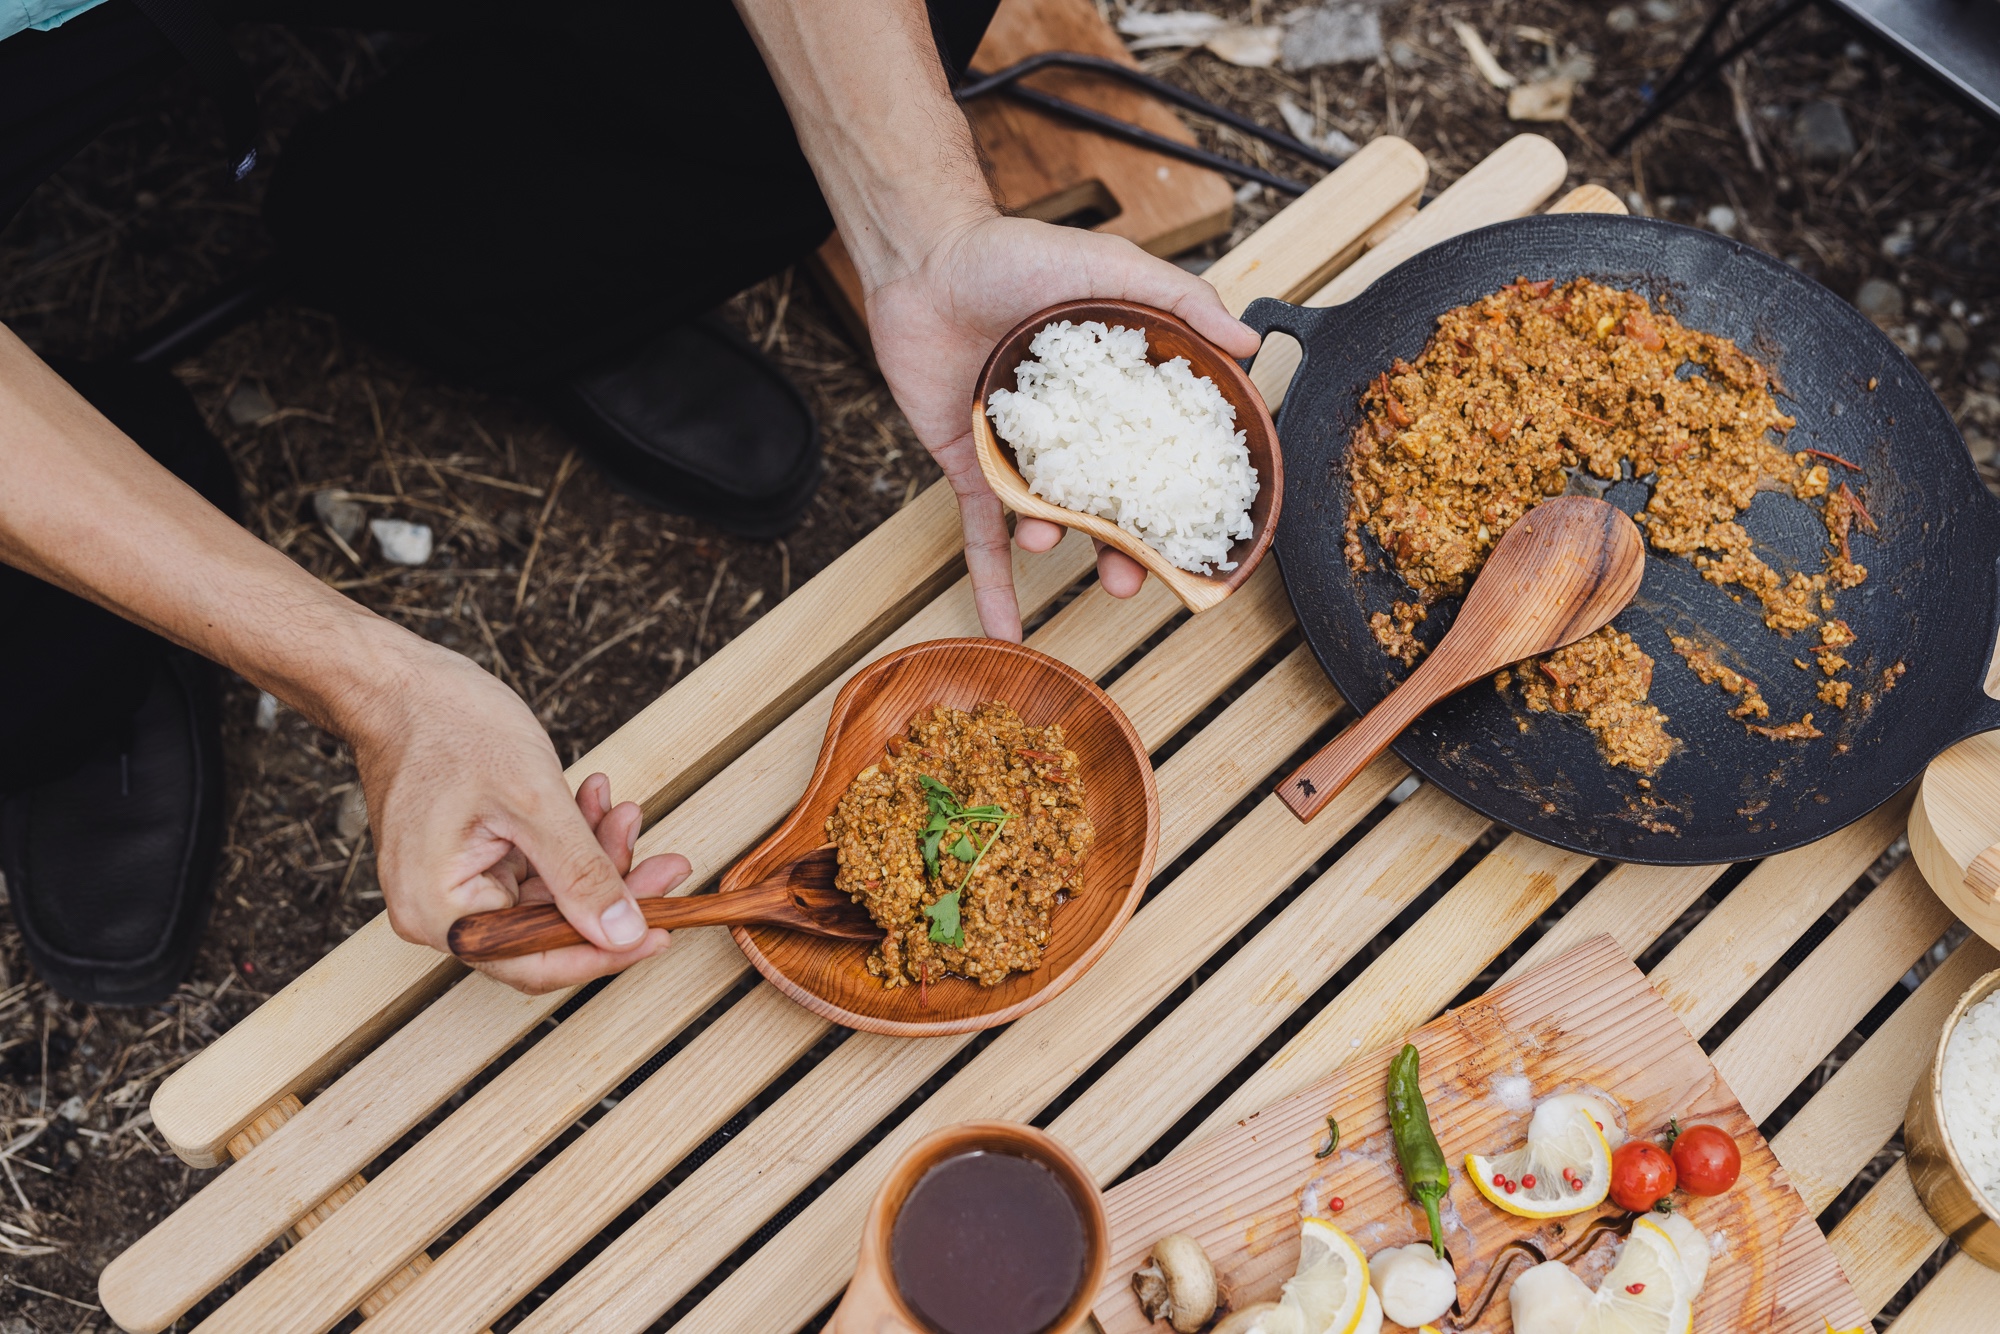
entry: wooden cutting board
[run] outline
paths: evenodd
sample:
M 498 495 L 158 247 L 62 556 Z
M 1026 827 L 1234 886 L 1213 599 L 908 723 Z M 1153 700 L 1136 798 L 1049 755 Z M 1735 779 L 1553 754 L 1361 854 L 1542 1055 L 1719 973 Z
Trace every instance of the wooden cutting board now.
M 1467 1302 L 1481 1289 L 1499 1247 L 1517 1237 L 1560 1250 L 1555 1227 L 1576 1238 L 1592 1214 L 1543 1224 L 1505 1214 L 1479 1197 L 1462 1170 L 1467 1151 L 1500 1152 L 1523 1141 L 1530 1109 L 1496 1091 L 1495 1080 L 1526 1076 L 1535 1099 L 1570 1090 L 1610 1094 L 1635 1134 L 1656 1138 L 1670 1116 L 1720 1125 L 1735 1137 L 1743 1153 L 1743 1174 L 1730 1193 L 1700 1200 L 1682 1196 L 1690 1221 L 1725 1238 L 1694 1311 L 1695 1334 L 1758 1330 L 1782 1334 L 1823 1334 L 1868 1323 L 1816 1224 L 1757 1130 L 1695 1040 L 1610 936 L 1600 936 L 1414 1032 L 1431 1119 L 1453 1170 L 1443 1223 Z M 1386 1071 L 1399 1046 L 1352 1058 L 1329 1078 L 1118 1186 L 1106 1198 L 1113 1239 L 1107 1279 L 1094 1312 L 1108 1334 L 1151 1332 L 1132 1294 L 1129 1280 L 1158 1236 L 1180 1230 L 1196 1236 L 1207 1250 L 1234 1308 L 1274 1298 L 1298 1261 L 1297 1227 L 1302 1208 L 1332 1217 L 1369 1254 L 1426 1237 L 1423 1215 L 1407 1198 L 1395 1169 L 1385 1106 Z M 1577 1270 L 1593 1287 L 1617 1247 L 1600 1240 Z M 1504 1291 L 1472 1329 L 1512 1329 Z M 1330 1113 L 1344 1132 L 1338 1153 L 1316 1162 Z M 1330 1215 L 1326 1203 L 1336 1196 L 1346 1207 Z
M 966 110 L 997 198 L 1012 213 L 1048 221 L 1091 220 L 1096 230 L 1125 237 L 1156 255 L 1174 255 L 1228 231 L 1233 217 L 1233 187 L 1223 176 L 1105 135 L 997 93 L 973 101 Z M 990 74 L 1046 50 L 1068 50 L 1136 64 L 1091 0 L 1003 0 L 974 58 L 971 69 Z M 1026 80 L 1032 86 L 1188 144 L 1196 142 L 1173 108 L 1134 87 L 1097 75 L 1051 69 Z M 853 332 L 865 341 L 862 286 L 837 233 L 819 251 L 814 269 Z

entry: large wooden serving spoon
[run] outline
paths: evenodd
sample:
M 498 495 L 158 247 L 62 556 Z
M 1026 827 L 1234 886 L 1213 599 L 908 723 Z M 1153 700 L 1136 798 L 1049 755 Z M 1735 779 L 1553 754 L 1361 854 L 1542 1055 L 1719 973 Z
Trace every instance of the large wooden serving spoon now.
M 1278 795 L 1301 821 L 1309 821 L 1431 704 L 1516 661 L 1571 644 L 1614 620 L 1638 591 L 1644 570 L 1644 544 L 1632 520 L 1607 502 L 1579 496 L 1561 496 L 1536 506 L 1502 536 L 1472 586 L 1450 630 L 1410 676 L 1369 713 L 1330 742 L 1283 782 Z
M 673 930 L 702 926 L 770 925 L 806 934 L 839 939 L 877 941 L 884 935 L 864 908 L 834 886 L 837 865 L 834 847 L 826 844 L 780 867 L 757 883 L 728 893 L 638 899 L 648 925 Z M 470 915 L 453 923 L 447 939 L 453 955 L 472 964 L 505 959 L 586 942 L 553 904 L 535 903 Z

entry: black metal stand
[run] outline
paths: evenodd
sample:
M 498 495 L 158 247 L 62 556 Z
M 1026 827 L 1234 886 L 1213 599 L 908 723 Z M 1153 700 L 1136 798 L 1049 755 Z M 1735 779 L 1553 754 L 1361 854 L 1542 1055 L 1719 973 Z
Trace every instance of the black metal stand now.
M 1610 143 L 1608 151 L 1615 154 L 1623 151 L 1633 140 L 1703 82 L 1765 38 L 1771 32 L 1815 0 L 1786 0 L 1742 37 L 1718 54 L 1704 55 L 1713 44 L 1717 31 L 1741 0 L 1721 0 L 1683 58 L 1650 97 L 1638 117 Z
M 1079 69 L 1120 79 L 1193 113 L 1207 117 L 1330 171 L 1344 160 L 1320 151 L 1288 134 L 1274 130 L 1159 79 L 1108 58 L 1060 50 L 1038 54 L 991 74 L 972 74 L 954 92 L 960 103 L 1001 91 L 1024 102 L 1174 158 L 1251 181 L 1291 195 L 1303 194 L 1309 185 L 1158 134 L 1124 120 L 1020 83 L 1021 78 L 1050 67 Z

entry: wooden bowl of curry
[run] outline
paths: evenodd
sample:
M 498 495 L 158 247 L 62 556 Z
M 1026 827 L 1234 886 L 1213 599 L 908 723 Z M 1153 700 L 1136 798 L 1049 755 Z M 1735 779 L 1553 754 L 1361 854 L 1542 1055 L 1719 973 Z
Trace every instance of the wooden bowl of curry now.
M 925 977 L 924 986 L 890 985 L 870 971 L 871 944 L 811 937 L 768 927 L 742 927 L 731 932 L 747 958 L 772 985 L 805 1008 L 846 1027 L 897 1036 L 922 1037 L 977 1031 L 1012 1021 L 1061 994 L 1102 955 L 1130 917 L 1151 878 L 1159 835 L 1158 793 L 1146 748 L 1122 711 L 1096 683 L 1062 662 L 1019 644 L 984 638 L 924 642 L 890 654 L 860 670 L 838 694 L 811 781 L 788 818 L 729 872 L 719 888 L 725 893 L 757 882 L 828 842 L 828 820 L 859 775 L 890 758 L 889 742 L 904 739 L 914 718 L 939 707 L 968 711 L 1002 700 L 1032 729 L 1059 726 L 1081 784 L 1091 840 L 1070 891 L 1052 909 L 1038 966 L 987 986 L 956 973 Z

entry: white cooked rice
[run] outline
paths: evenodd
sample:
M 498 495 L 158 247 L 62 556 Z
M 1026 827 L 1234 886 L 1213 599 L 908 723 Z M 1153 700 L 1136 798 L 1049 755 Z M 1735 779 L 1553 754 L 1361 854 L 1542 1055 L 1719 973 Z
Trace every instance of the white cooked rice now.
M 1941 1080 L 1945 1129 L 1962 1164 L 1985 1195 L 1990 1207 L 2000 1203 L 2000 992 L 1967 1009 L 1947 1042 Z
M 1057 505 L 1109 520 L 1152 546 L 1179 568 L 1199 573 L 1236 568 L 1226 557 L 1235 541 L 1253 533 L 1249 512 L 1260 485 L 1241 432 L 1234 428 L 1235 410 L 1210 378 L 1193 376 L 1185 357 L 1150 366 L 1144 329 L 1062 321 L 1045 326 L 1029 344 L 1034 358 L 1016 369 L 1017 390 L 995 390 L 987 405 L 998 434 L 1012 447 L 1024 479 L 1034 494 Z

